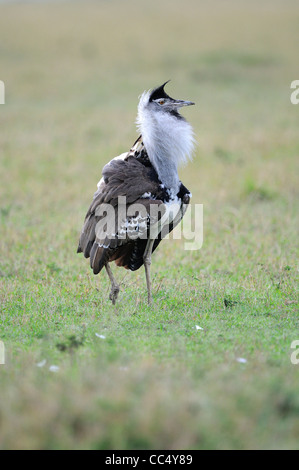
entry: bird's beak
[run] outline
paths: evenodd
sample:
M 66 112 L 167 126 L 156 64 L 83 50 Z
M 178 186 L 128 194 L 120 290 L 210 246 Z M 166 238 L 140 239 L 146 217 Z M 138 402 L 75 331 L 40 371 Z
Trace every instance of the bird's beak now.
M 179 108 L 180 107 L 186 106 L 195 105 L 195 103 L 190 101 L 178 100 L 174 100 L 173 104 Z

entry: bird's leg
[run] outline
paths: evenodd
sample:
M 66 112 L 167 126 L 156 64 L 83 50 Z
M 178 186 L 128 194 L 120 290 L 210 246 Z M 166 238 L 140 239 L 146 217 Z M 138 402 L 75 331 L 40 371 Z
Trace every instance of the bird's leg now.
M 151 283 L 150 270 L 151 260 L 151 256 L 154 243 L 155 239 L 153 239 L 149 238 L 147 242 L 146 248 L 144 253 L 143 258 L 145 269 L 147 286 L 148 294 L 148 304 L 150 305 L 152 304 Z
M 112 302 L 113 305 L 115 305 L 118 294 L 120 289 L 112 273 L 109 263 L 107 261 L 107 263 L 105 266 L 105 267 L 111 283 L 111 291 L 109 297 L 109 298 Z

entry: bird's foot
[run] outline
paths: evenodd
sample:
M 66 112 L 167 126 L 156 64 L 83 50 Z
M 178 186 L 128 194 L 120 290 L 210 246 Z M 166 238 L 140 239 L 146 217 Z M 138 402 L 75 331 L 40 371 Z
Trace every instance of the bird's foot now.
M 112 285 L 111 290 L 109 297 L 109 298 L 112 302 L 113 305 L 115 305 L 119 292 L 120 289 L 118 285 Z
M 148 305 L 151 306 L 153 302 L 152 296 L 151 293 L 148 293 Z

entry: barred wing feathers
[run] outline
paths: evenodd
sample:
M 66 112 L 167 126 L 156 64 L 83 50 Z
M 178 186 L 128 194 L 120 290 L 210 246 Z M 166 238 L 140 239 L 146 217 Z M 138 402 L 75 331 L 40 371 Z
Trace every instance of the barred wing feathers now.
M 146 166 L 138 161 L 135 157 L 129 155 L 126 159 L 114 159 L 103 168 L 103 176 L 86 216 L 78 247 L 78 252 L 83 252 L 85 257 L 90 259 L 90 265 L 96 275 L 108 261 L 115 261 L 117 265 L 132 270 L 138 269 L 143 263 L 143 255 L 147 241 L 147 234 L 150 223 L 157 222 L 149 218 L 151 204 L 160 205 L 164 203 L 159 197 L 163 192 L 155 170 L 150 166 Z M 121 219 L 121 224 L 118 228 L 118 221 L 120 210 L 125 209 L 124 213 L 130 213 L 131 204 L 140 204 L 143 208 L 142 213 L 143 217 L 139 217 L 133 213 L 125 219 Z M 107 223 L 105 233 L 99 233 L 97 226 L 105 215 Z M 107 203 L 115 209 L 111 216 L 105 212 Z M 119 197 L 126 197 L 126 205 L 122 208 L 119 204 Z M 154 245 L 154 250 L 161 240 L 158 236 Z M 117 228 L 109 233 L 109 226 Z M 134 230 L 138 237 L 134 239 Z M 159 217 L 164 214 L 162 209 Z M 113 216 L 114 220 L 108 218 Z

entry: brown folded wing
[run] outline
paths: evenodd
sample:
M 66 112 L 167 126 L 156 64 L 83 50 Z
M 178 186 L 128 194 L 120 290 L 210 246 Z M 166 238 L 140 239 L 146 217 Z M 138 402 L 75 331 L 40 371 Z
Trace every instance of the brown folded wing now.
M 162 190 L 156 173 L 154 169 L 139 162 L 136 158 L 130 156 L 124 160 L 114 159 L 103 168 L 103 179 L 94 197 L 86 216 L 78 247 L 78 252 L 83 252 L 85 257 L 90 259 L 90 265 L 96 275 L 107 262 L 115 261 L 117 265 L 132 270 L 138 269 L 143 263 L 143 254 L 146 246 L 150 225 L 156 223 L 166 210 L 161 200 Z M 151 206 L 159 206 L 159 211 L 155 211 L 156 217 L 152 215 Z M 153 250 L 157 247 L 161 240 L 158 235 Z

